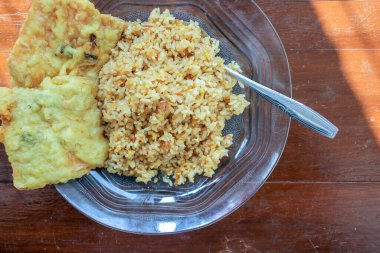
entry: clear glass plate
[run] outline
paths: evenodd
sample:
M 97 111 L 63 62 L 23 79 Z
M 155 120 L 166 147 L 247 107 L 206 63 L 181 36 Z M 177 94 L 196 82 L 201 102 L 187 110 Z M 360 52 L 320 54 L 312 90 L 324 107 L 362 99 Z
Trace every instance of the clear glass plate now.
M 112 228 L 133 233 L 150 234 L 176 233 L 204 227 L 217 221 L 234 211 L 255 194 L 269 176 L 279 159 L 286 142 L 290 120 L 285 114 L 278 110 L 249 90 L 240 89 L 236 84 L 234 93 L 245 93 L 252 105 L 242 115 L 234 117 L 227 123 L 224 133 L 234 133 L 234 143 L 229 152 L 229 159 L 224 159 L 213 178 L 198 177 L 195 182 L 176 187 L 161 182 L 147 185 L 135 182 L 133 178 L 122 176 L 112 175 L 103 170 L 94 171 L 81 179 L 55 186 L 62 196 L 77 209 L 95 221 Z M 219 40 L 221 49 L 220 55 L 228 62 L 235 60 L 241 65 L 244 74 L 286 95 L 291 97 L 291 82 L 287 57 L 279 37 L 270 22 L 260 8 L 254 2 L 221 0 L 206 1 L 194 0 L 146 0 L 142 1 L 114 0 L 98 1 L 93 2 L 102 13 L 108 13 L 126 20 L 146 20 L 153 8 L 169 9 L 174 16 L 186 21 L 195 19 L 210 36 Z

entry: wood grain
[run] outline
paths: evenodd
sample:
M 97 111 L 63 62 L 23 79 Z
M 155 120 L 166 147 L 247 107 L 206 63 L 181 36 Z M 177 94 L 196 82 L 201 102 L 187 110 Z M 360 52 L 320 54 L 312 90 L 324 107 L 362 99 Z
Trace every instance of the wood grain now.
M 223 220 L 207 228 L 183 234 L 157 237 L 134 235 L 115 231 L 97 224 L 76 211 L 60 197 L 53 187 L 27 192 L 19 192 L 11 184 L 11 169 L 2 145 L 0 149 L 0 252 L 217 252 L 222 253 L 243 252 L 378 252 L 380 247 L 380 77 L 380 18 L 380 1 L 352 1 L 260 0 L 256 1 L 271 20 L 285 45 L 292 71 L 294 97 L 317 110 L 337 124 L 341 130 L 335 140 L 326 140 L 293 122 L 286 148 L 280 162 L 270 179 L 258 193 L 240 209 Z M 18 35 L 18 31 L 32 0 L 0 1 L 0 86 L 7 85 L 9 80 L 5 64 L 6 57 Z
M 312 1 L 290 1 L 274 0 L 270 1 L 261 0 L 256 1 L 268 16 L 279 34 L 287 50 L 316 50 L 320 49 L 324 50 L 329 49 L 335 50 L 340 49 L 380 49 L 380 39 L 378 35 L 380 32 L 380 19 L 377 17 L 380 9 L 380 3 L 378 0 L 362 1 L 353 0 L 341 1 L 320 1 L 316 0 Z M 339 47 L 335 46 L 339 43 Z
M 330 182 L 339 181 L 380 181 L 380 171 L 375 168 L 380 168 L 380 130 L 379 126 L 380 110 L 380 91 L 379 87 L 380 77 L 376 71 L 380 66 L 379 58 L 380 52 L 375 45 L 379 45 L 380 21 L 375 17 L 380 9 L 380 1 L 311 1 L 292 1 L 286 5 L 280 1 L 257 1 L 273 23 L 283 41 L 287 51 L 292 72 L 293 86 L 293 94 L 295 98 L 322 113 L 341 129 L 334 141 L 324 139 L 300 126 L 296 122 L 292 122 L 287 146 L 279 164 L 270 180 L 283 181 L 325 181 Z M 358 39 L 367 38 L 368 44 L 359 44 Z M 356 20 L 362 20 L 362 22 L 352 22 Z
M 374 121 L 372 119 L 380 119 L 380 110 L 379 101 L 380 95 L 379 82 L 377 76 L 362 70 L 358 66 L 367 59 L 366 53 L 354 51 L 346 51 L 342 53 L 347 60 L 344 64 L 350 63 L 347 72 L 353 80 L 348 81 L 341 71 L 337 71 L 338 64 L 335 60 L 335 52 L 328 50 L 313 50 L 309 51 L 289 51 L 288 56 L 292 68 L 295 98 L 315 109 L 328 118 L 341 129 L 335 140 L 324 139 L 294 122 L 292 122 L 290 134 L 285 151 L 277 168 L 270 180 L 333 181 L 380 181 L 380 170 L 374 168 L 380 168 L 379 130 L 380 120 Z M 380 68 L 380 60 L 372 63 L 375 68 Z M 380 50 L 372 54 L 380 56 Z
M 380 219 L 379 207 L 380 203 L 380 183 L 362 183 L 358 184 L 346 183 L 339 184 L 321 183 L 299 184 L 267 183 L 257 195 L 232 215 L 206 229 L 177 235 L 159 236 L 141 236 L 114 231 L 97 224 L 80 214 L 66 203 L 51 186 L 42 190 L 21 193 L 7 184 L 0 185 L 0 190 L 5 197 L 2 197 L 2 216 L 0 220 L 0 238 L 10 238 L 3 241 L 0 247 L 8 252 L 59 252 L 196 252 L 294 252 L 294 248 L 299 252 L 357 252 L 375 252 L 380 245 L 380 235 L 378 231 Z

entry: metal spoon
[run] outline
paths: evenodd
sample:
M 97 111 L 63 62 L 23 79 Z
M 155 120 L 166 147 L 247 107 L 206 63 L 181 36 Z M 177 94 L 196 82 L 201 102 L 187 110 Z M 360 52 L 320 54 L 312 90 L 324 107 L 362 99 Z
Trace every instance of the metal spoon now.
M 332 139 L 335 137 L 339 129 L 328 120 L 318 113 L 310 108 L 299 102 L 280 93 L 262 85 L 225 66 L 225 68 L 229 74 L 238 80 L 242 83 L 255 91 L 265 99 L 277 107 L 281 110 L 286 113 L 292 118 L 298 121 L 307 127 L 322 135 Z

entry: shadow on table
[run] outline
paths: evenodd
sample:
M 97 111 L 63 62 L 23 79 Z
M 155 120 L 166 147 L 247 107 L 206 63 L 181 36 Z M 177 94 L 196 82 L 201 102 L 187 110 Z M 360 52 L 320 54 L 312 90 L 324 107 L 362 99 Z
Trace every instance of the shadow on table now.
M 378 65 L 378 53 L 367 49 L 375 48 L 374 44 L 367 37 L 360 34 L 351 37 L 347 36 L 347 41 L 360 40 L 362 49 L 344 50 L 330 40 L 323 28 L 323 21 L 318 18 L 330 19 L 334 20 L 334 15 L 355 15 L 348 5 L 341 3 L 342 7 L 334 11 L 328 10 L 331 6 L 325 3 L 320 5 L 318 16 L 312 4 L 307 2 L 294 2 L 287 4 L 274 1 L 270 3 L 259 3 L 272 21 L 284 43 L 289 58 L 292 74 L 294 98 L 313 108 L 329 119 L 339 127 L 340 131 L 334 140 L 330 140 L 313 133 L 301 126 L 296 122 L 292 121 L 288 142 L 280 162 L 270 179 L 272 181 L 321 181 L 325 182 L 346 181 L 380 181 L 380 174 L 374 167 L 380 164 L 380 156 L 379 141 L 374 134 L 380 125 L 375 125 L 375 118 L 365 114 L 364 107 L 374 113 L 374 107 L 379 105 L 379 98 L 375 96 L 379 91 L 363 91 L 366 84 L 371 83 L 373 87 L 379 87 L 379 75 L 372 73 L 370 69 L 360 69 L 360 64 L 365 63 L 375 69 Z M 363 31 L 360 25 L 347 22 L 339 25 L 347 29 Z M 354 91 L 360 90 L 361 95 Z M 365 97 L 361 96 L 365 92 Z

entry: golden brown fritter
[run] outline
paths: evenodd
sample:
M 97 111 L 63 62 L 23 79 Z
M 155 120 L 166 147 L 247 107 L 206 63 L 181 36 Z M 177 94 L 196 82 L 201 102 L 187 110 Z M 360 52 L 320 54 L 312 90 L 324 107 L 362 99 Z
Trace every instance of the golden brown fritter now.
M 7 62 L 9 71 L 11 75 L 11 82 L 12 86 L 23 87 L 36 87 L 42 82 L 45 77 L 53 77 L 59 75 L 73 75 L 89 77 L 95 79 L 100 68 L 108 60 L 110 50 L 115 46 L 120 37 L 122 32 L 126 25 L 124 21 L 107 15 L 103 15 L 96 9 L 92 3 L 87 0 L 34 0 L 31 8 L 20 32 L 20 36 L 10 54 Z
M 103 166 L 108 154 L 108 143 L 103 136 L 103 129 L 100 122 L 101 116 L 96 104 L 95 98 L 97 91 L 96 82 L 88 78 L 71 76 L 61 76 L 53 78 L 45 78 L 40 87 L 32 89 L 15 87 L 14 89 L 0 88 L 0 113 L 3 124 L 0 128 L 0 134 L 13 169 L 14 186 L 22 190 L 41 188 L 48 184 L 64 183 L 71 179 L 78 178 L 88 173 L 91 169 Z

